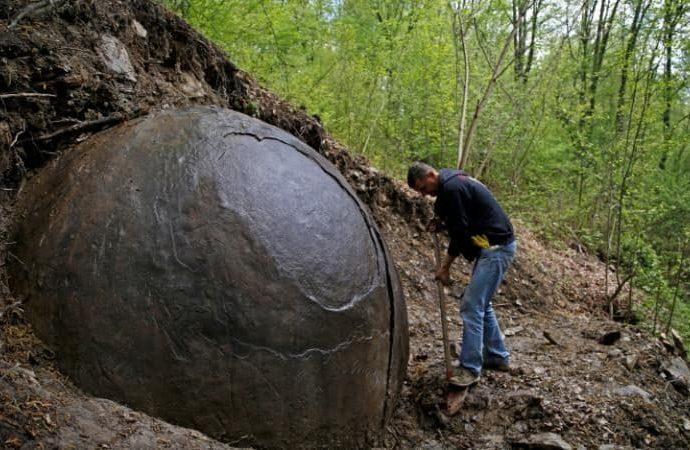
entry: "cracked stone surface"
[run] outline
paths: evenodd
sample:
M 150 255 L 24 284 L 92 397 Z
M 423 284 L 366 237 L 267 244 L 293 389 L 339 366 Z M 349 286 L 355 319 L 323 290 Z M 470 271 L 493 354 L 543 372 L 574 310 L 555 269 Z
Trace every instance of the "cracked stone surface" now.
M 386 427 L 404 378 L 408 347 L 406 311 L 398 278 L 381 237 L 369 213 L 334 166 L 293 136 L 248 116 L 218 108 L 200 107 L 177 111 L 170 111 L 129 122 L 94 136 L 44 170 L 27 184 L 17 206 L 24 216 L 17 230 L 17 262 L 11 270 L 14 292 L 22 295 L 36 331 L 56 352 L 60 366 L 82 389 L 237 445 L 282 446 L 305 442 L 335 446 L 364 445 Z

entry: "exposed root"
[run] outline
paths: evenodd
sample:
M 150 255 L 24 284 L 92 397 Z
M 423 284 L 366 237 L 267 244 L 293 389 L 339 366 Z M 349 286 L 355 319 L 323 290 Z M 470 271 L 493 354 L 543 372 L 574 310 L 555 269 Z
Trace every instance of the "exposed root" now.
M 56 8 L 60 6 L 66 0 L 44 0 L 34 3 L 30 4 L 18 13 L 13 19 L 7 28 L 11 29 L 15 28 L 24 17 L 28 16 L 41 14 L 51 8 Z

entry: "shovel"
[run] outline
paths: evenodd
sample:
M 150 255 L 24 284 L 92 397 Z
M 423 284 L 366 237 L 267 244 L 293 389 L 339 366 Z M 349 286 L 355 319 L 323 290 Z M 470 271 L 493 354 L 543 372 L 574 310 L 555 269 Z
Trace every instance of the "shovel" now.
M 436 279 L 436 284 L 441 316 L 444 352 L 446 375 L 446 379 L 448 386 L 446 398 L 447 413 L 452 416 L 460 410 L 469 390 L 467 387 L 460 387 L 452 383 L 453 371 L 451 362 L 450 347 L 448 333 L 446 307 L 442 282 Z M 437 233 L 433 233 L 434 248 L 436 261 L 436 270 L 438 271 L 441 266 L 441 258 Z

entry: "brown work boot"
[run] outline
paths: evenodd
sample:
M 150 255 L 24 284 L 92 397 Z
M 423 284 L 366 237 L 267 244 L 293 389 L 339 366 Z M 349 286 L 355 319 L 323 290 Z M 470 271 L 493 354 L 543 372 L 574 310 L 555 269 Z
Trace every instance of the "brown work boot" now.
M 509 360 L 494 358 L 487 358 L 483 365 L 483 369 L 504 372 L 511 372 L 511 366 Z
M 454 370 L 454 376 L 448 380 L 449 384 L 459 387 L 466 388 L 476 384 L 479 382 L 480 378 L 479 374 L 475 374 L 468 369 L 464 367 L 459 368 Z

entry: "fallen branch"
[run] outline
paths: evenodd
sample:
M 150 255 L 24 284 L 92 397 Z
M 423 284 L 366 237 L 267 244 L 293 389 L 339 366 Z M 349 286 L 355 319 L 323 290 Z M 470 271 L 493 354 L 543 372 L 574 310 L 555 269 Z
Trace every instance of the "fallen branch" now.
M 39 93 L 31 93 L 25 92 L 27 93 L 16 93 L 4 94 L 0 94 L 0 99 L 12 98 L 25 97 L 55 97 L 57 96 L 53 94 Z
M 35 140 L 42 141 L 51 140 L 65 134 L 70 134 L 83 131 L 88 129 L 123 121 L 126 118 L 121 114 L 114 114 L 114 115 L 91 121 L 81 122 L 71 126 L 60 129 L 54 132 L 35 138 Z
M 15 136 L 12 142 L 10 143 L 9 148 L 10 149 L 12 149 L 17 142 L 19 137 L 25 130 L 25 128 L 24 128 L 18 132 Z
M 42 0 L 35 3 L 29 5 L 22 10 L 17 14 L 7 28 L 12 29 L 17 26 L 20 21 L 26 16 L 34 14 L 38 14 L 47 10 L 50 6 L 57 8 L 65 0 Z
M 612 305 L 614 301 L 620 293 L 626 284 L 631 280 L 634 275 L 634 271 L 633 273 L 627 275 L 617 287 L 614 293 L 613 292 L 609 298 L 608 297 L 609 305 Z

